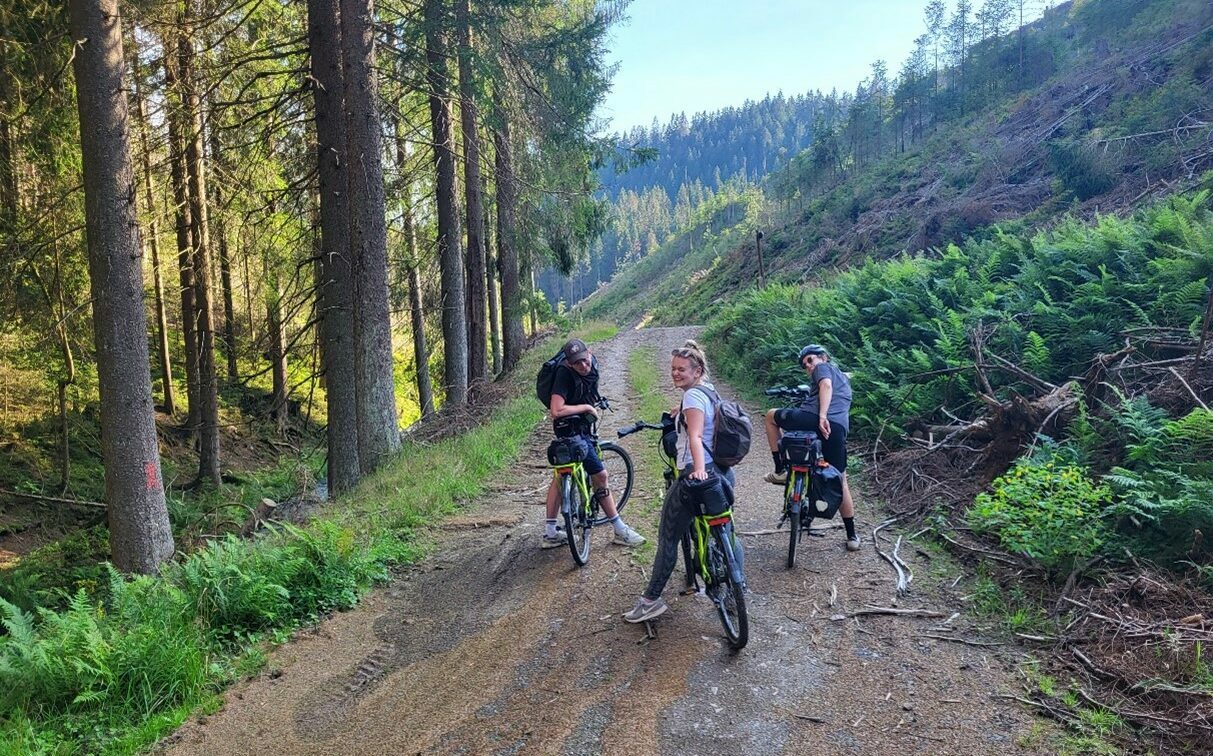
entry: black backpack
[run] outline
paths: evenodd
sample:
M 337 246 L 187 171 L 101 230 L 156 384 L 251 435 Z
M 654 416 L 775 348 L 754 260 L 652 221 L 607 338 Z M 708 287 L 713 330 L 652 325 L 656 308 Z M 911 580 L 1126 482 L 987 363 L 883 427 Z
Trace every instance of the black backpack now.
M 542 364 L 536 377 L 536 394 L 539 401 L 546 407 L 550 408 L 550 402 L 555 379 L 558 368 L 565 364 L 565 355 L 562 349 L 554 356 Z M 591 371 L 586 377 L 579 376 L 576 372 L 569 368 L 575 379 L 588 383 L 592 381 L 596 383 L 598 377 L 597 358 L 592 356 Z
M 713 407 L 714 417 L 714 433 L 712 447 L 710 451 L 714 463 L 721 467 L 731 468 L 736 465 L 747 455 L 750 448 L 753 431 L 751 422 L 741 407 L 735 402 L 723 399 L 717 392 L 699 384 L 692 389 L 698 389 L 708 396 Z M 680 416 L 680 423 L 685 428 L 685 421 Z

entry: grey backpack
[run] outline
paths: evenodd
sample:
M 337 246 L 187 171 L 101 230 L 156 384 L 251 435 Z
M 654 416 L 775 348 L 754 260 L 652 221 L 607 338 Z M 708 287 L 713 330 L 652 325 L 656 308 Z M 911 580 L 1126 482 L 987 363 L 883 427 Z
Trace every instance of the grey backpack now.
M 692 387 L 707 395 L 713 407 L 714 417 L 714 433 L 712 447 L 710 451 L 714 463 L 721 467 L 732 467 L 738 464 L 749 452 L 753 430 L 751 421 L 737 402 L 723 399 L 717 392 L 702 385 Z M 681 423 L 685 428 L 685 422 L 680 419 Z

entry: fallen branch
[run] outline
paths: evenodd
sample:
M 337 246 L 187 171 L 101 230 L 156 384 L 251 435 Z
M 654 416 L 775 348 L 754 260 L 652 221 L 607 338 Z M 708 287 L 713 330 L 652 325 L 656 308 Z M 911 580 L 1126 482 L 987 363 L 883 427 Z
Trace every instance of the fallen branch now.
M 876 551 L 879 556 L 893 567 L 897 575 L 895 587 L 897 595 L 904 595 L 908 589 L 908 581 L 905 573 L 901 565 L 898 560 L 883 551 L 880 547 L 878 535 L 880 530 L 896 522 L 899 518 L 895 517 L 887 520 L 872 529 L 872 540 Z M 900 535 L 894 551 L 900 546 Z
M 1174 367 L 1168 368 L 1169 372 L 1173 374 L 1188 391 L 1193 398 L 1205 411 L 1209 411 L 1209 407 L 1201 399 L 1193 389 Z
M 6 489 L 0 489 L 0 495 L 5 495 L 20 499 L 24 499 L 43 502 L 64 504 L 76 506 L 83 506 L 106 509 L 107 505 L 101 502 L 48 496 L 14 491 Z
M 1013 565 L 1019 566 L 1018 562 L 1012 559 L 997 553 L 965 545 L 949 537 L 944 533 L 940 532 L 939 535 L 946 541 L 953 545 L 971 552 L 980 554 L 994 560 Z
M 1006 645 L 1002 642 L 994 642 L 974 641 L 963 638 L 923 633 L 915 635 L 915 637 L 932 639 L 955 642 L 977 647 L 992 647 Z
M 884 607 L 868 606 L 863 609 L 858 610 L 849 615 L 852 618 L 863 616 L 878 615 L 908 616 L 912 617 L 939 618 L 945 617 L 944 613 L 932 610 L 911 608 L 905 609 L 893 607 Z

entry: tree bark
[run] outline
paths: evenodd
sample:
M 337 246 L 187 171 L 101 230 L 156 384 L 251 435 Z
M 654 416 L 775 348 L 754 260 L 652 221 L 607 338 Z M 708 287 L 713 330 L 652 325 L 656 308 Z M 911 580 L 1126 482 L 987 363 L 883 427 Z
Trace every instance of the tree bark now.
M 159 229 L 151 176 L 150 143 L 148 137 L 146 106 L 141 90 L 141 77 L 138 55 L 134 55 L 135 93 L 139 117 L 140 147 L 146 209 L 149 224 L 148 241 L 152 262 L 154 304 L 156 316 L 158 357 L 162 386 L 164 412 L 171 417 L 175 412 L 175 401 L 171 365 L 171 356 L 168 338 L 167 316 L 159 257 Z
M 268 353 L 271 364 L 272 387 L 271 400 L 271 417 L 279 434 L 285 433 L 288 418 L 286 334 L 282 316 L 280 283 L 270 261 L 266 258 L 264 267 L 265 297 L 269 343 Z
M 191 221 L 191 241 L 193 249 L 193 277 L 195 294 L 199 395 L 199 479 L 217 486 L 221 485 L 218 409 L 218 380 L 215 360 L 212 271 L 209 236 L 201 106 L 194 70 L 195 54 L 192 37 L 193 0 L 186 0 L 181 33 L 177 41 L 180 65 L 179 80 L 186 129 L 185 152 L 185 165 L 188 184 Z
M 444 386 L 447 403 L 457 406 L 466 405 L 468 382 L 468 353 L 464 277 L 457 198 L 458 194 L 455 161 L 455 147 L 451 108 L 449 100 L 450 80 L 447 63 L 448 52 L 444 34 L 444 9 L 441 0 L 425 0 L 427 78 L 434 150 L 438 236 L 437 241 L 441 274 L 442 326 L 444 346 Z
M 349 243 L 349 213 L 346 172 L 347 138 L 343 111 L 344 79 L 341 63 L 341 39 L 339 0 L 308 0 L 309 32 L 316 120 L 322 261 L 321 314 L 324 343 L 323 354 L 327 402 L 328 490 L 331 498 L 353 488 L 361 477 L 359 459 L 354 338 L 354 282 Z
M 162 483 L 152 400 L 140 243 L 134 199 L 134 176 L 129 154 L 129 129 L 118 0 L 70 0 L 69 9 L 72 39 L 79 42 L 73 64 L 76 78 L 85 194 L 85 215 L 101 414 L 101 443 L 113 564 L 122 570 L 150 573 L 173 554 L 174 548 Z
M 481 193 L 485 200 L 485 232 L 484 245 L 486 253 L 486 280 L 488 303 L 490 349 L 492 360 L 491 369 L 493 377 L 500 373 L 502 358 L 500 312 L 498 289 L 498 267 L 492 239 L 493 225 L 489 208 L 487 182 L 482 181 Z
M 224 311 L 223 330 L 223 337 L 226 360 L 227 380 L 233 384 L 239 380 L 235 326 L 234 303 L 231 270 L 231 262 L 226 225 L 224 219 L 225 208 L 224 203 L 223 184 L 220 180 L 215 182 L 213 191 L 216 214 L 216 233 L 219 259 L 220 279 Z M 210 133 L 211 159 L 218 170 L 224 166 L 220 144 L 216 130 L 212 128 Z
M 399 449 L 399 430 L 395 403 L 392 336 L 390 318 L 384 187 L 382 163 L 382 139 L 375 97 L 373 12 L 370 0 L 341 0 L 340 10 L 347 137 L 351 169 L 347 173 L 351 244 L 355 278 L 355 339 L 359 460 L 363 474 L 378 468 Z
M 179 98 L 169 109 L 168 116 L 171 182 L 173 186 L 175 210 L 175 228 L 178 251 L 182 334 L 185 356 L 187 399 L 187 427 L 191 435 L 197 433 L 200 421 L 200 410 L 197 336 L 196 331 L 193 255 L 190 233 L 192 221 L 188 182 L 186 176 L 184 142 L 186 138 Z M 163 43 L 166 50 L 164 61 L 166 90 L 179 96 L 177 66 L 172 61 L 170 38 L 166 38 Z
M 459 38 L 458 55 L 461 124 L 464 149 L 464 179 L 467 231 L 467 263 L 466 310 L 468 334 L 468 376 L 470 381 L 484 380 L 487 373 L 486 260 L 484 207 L 480 166 L 481 154 L 472 60 L 474 41 L 470 17 L 470 0 L 455 0 Z
M 498 265 L 500 269 L 503 346 L 502 371 L 509 371 L 520 359 L 525 343 L 519 262 L 515 245 L 516 212 L 517 192 L 513 167 L 509 115 L 504 106 L 499 89 L 494 96 L 494 102 L 497 125 L 494 135 L 495 147 Z
M 420 274 L 420 256 L 417 242 L 415 225 L 410 197 L 405 209 L 404 222 L 405 226 L 404 231 L 408 248 L 409 259 L 407 272 L 408 276 L 408 291 L 413 340 L 416 379 L 422 416 L 429 416 L 435 411 L 429 363 L 429 355 L 422 302 L 422 290 Z

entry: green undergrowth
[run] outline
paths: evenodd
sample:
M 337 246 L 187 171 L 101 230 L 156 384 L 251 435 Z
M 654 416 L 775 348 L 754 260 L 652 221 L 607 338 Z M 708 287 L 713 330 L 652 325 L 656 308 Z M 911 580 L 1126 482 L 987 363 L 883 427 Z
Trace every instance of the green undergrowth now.
M 0 582 L 0 616 L 6 634 L 0 636 L 0 754 L 134 753 L 142 750 L 181 724 L 194 710 L 214 711 L 224 686 L 256 672 L 265 662 L 267 648 L 288 639 L 292 631 L 331 612 L 351 609 L 371 586 L 386 579 L 392 566 L 415 560 L 425 551 L 425 528 L 480 495 L 488 481 L 514 462 L 543 410 L 532 397 L 524 393 L 501 404 L 484 424 L 464 434 L 431 444 L 406 443 L 398 457 L 302 527 L 275 525 L 255 541 L 221 536 L 165 567 L 159 576 L 122 576 L 98 560 L 108 551 L 101 528 L 80 532 L 29 557 L 21 570 L 5 572 Z M 533 349 L 515 373 L 515 388 L 527 383 L 544 355 Z
M 636 489 L 645 491 L 646 495 L 633 497 L 627 512 L 628 519 L 634 523 L 638 522 L 648 538 L 646 543 L 632 550 L 632 558 L 645 564 L 651 564 L 655 556 L 657 535 L 664 490 L 662 472 L 664 468 L 659 449 L 660 434 L 654 431 L 642 431 L 625 441 L 637 463 L 637 476 Z M 631 391 L 636 397 L 636 415 L 634 419 L 656 424 L 660 422 L 661 414 L 669 408 L 662 387 L 662 376 L 659 368 L 657 351 L 651 347 L 642 347 L 633 350 L 629 356 L 627 373 Z

